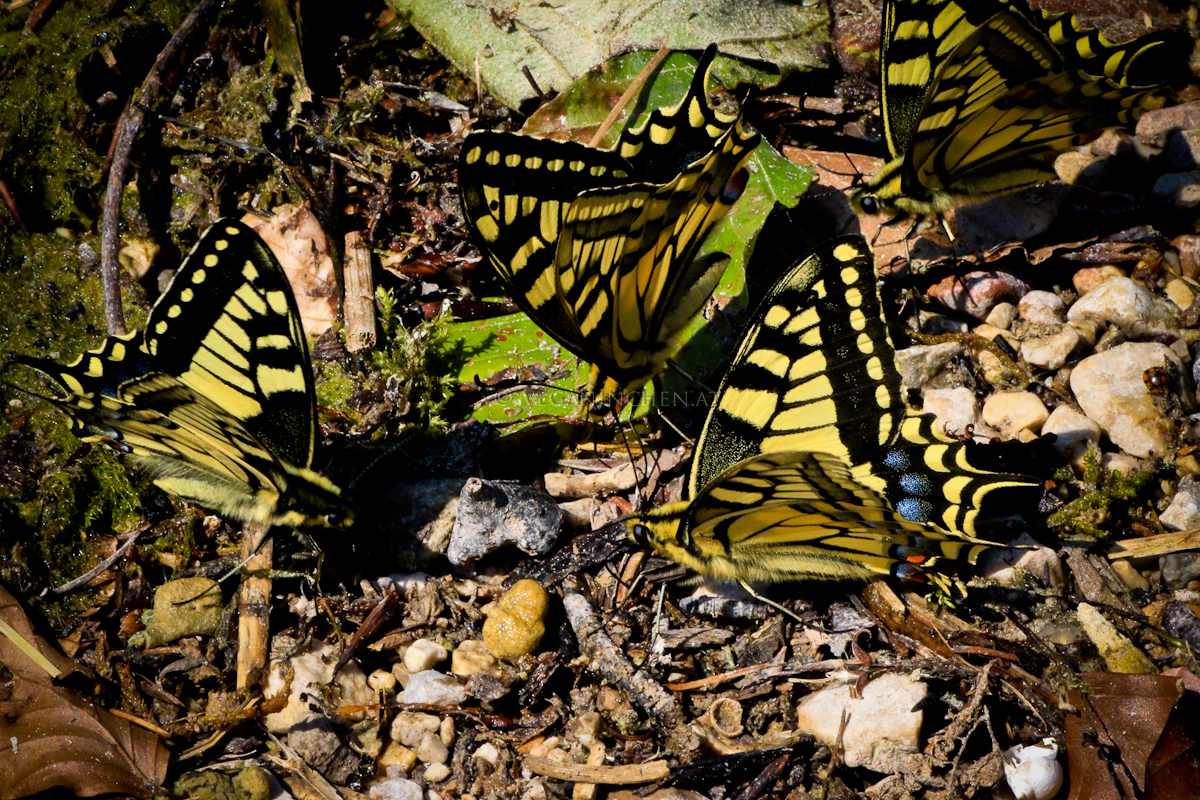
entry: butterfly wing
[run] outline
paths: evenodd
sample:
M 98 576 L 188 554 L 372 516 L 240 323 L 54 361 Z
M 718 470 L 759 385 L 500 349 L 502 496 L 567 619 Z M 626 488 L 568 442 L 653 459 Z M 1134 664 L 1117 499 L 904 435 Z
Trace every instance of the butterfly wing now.
M 699 573 L 728 579 L 768 581 L 862 579 L 885 575 L 921 580 L 926 569 L 942 558 L 974 561 L 988 543 L 951 535 L 907 519 L 891 508 L 882 496 L 856 479 L 842 459 L 825 453 L 787 452 L 759 455 L 741 461 L 718 476 L 691 500 L 661 507 L 631 520 L 631 534 L 671 559 Z
M 913 575 L 933 557 L 974 557 L 986 543 L 974 538 L 981 517 L 1009 515 L 1041 494 L 1036 477 L 992 469 L 988 449 L 940 435 L 931 416 L 912 413 L 905 405 L 891 338 L 882 312 L 870 249 L 860 235 L 830 239 L 781 278 L 760 303 L 723 379 L 698 442 L 684 501 L 632 517 L 626 525 L 631 534 L 695 570 L 744 579 L 782 580 L 798 576 L 839 578 L 878 573 Z
M 16 359 L 46 374 L 59 394 L 51 399 L 71 420 L 73 430 L 87 441 L 100 441 L 124 453 L 154 476 L 157 485 L 184 499 L 243 521 L 285 525 L 346 525 L 354 516 L 335 484 L 309 468 L 316 438 L 315 395 L 307 348 L 287 278 L 257 234 L 239 222 L 229 219 L 218 222 L 203 236 L 148 315 L 147 329 L 125 337 L 114 337 L 66 367 L 52 361 L 22 357 Z

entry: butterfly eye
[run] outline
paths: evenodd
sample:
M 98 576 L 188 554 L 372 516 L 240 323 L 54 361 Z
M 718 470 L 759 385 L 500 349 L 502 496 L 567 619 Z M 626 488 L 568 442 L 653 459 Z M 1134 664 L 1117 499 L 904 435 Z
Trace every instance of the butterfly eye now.
M 641 523 L 632 525 L 630 529 L 631 535 L 635 542 L 640 546 L 646 546 L 648 542 L 649 536 L 648 528 Z
M 861 199 L 860 203 L 863 213 L 870 215 L 873 215 L 879 213 L 879 208 L 875 197 L 868 195 Z

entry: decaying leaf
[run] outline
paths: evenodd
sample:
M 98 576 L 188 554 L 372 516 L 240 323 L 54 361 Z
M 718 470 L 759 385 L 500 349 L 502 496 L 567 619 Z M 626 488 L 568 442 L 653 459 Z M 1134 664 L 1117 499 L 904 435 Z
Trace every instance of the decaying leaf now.
M 149 798 L 159 791 L 167 772 L 168 750 L 156 735 L 89 702 L 71 690 L 55 684 L 54 679 L 17 644 L 16 636 L 32 644 L 64 673 L 76 670 L 73 663 L 35 633 L 29 620 L 13 596 L 0 587 L 0 618 L 14 630 L 7 636 L 0 636 L 0 662 L 13 674 L 12 693 L 0 705 L 0 739 L 7 743 L 0 789 L 0 800 L 19 798 L 59 786 L 82 796 L 117 793 Z

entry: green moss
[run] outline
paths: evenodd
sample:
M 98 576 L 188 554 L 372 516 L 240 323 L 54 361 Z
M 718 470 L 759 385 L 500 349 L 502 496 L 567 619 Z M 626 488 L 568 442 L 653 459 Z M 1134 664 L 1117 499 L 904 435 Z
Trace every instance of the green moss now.
M 109 134 L 121 107 L 111 108 L 104 97 L 106 91 L 128 92 L 131 82 L 145 75 L 159 49 L 192 8 L 190 0 L 132 0 L 119 6 L 116 14 L 110 0 L 81 0 L 52 9 L 31 32 L 23 24 L 37 4 L 31 4 L 8 14 L 0 34 L 0 95 L 0 170 L 31 223 L 47 217 L 60 224 L 77 225 L 93 212 L 77 207 L 78 195 L 95 192 L 107 147 L 103 140 Z M 111 56 L 118 70 L 109 67 L 102 56 Z
M 454 389 L 453 372 L 444 361 L 445 325 L 440 318 L 419 324 L 411 331 L 406 329 L 397 313 L 395 300 L 390 291 L 378 288 L 376 296 L 380 307 L 379 322 L 383 335 L 377 346 L 367 353 L 361 365 L 327 362 L 320 365 L 322 379 L 317 385 L 318 403 L 344 414 L 359 428 L 365 425 L 382 433 L 380 406 L 386 407 L 385 415 L 437 428 L 442 426 L 441 414 Z M 356 366 L 365 368 L 367 374 L 349 370 Z
M 1125 511 L 1134 502 L 1153 476 L 1151 472 L 1141 472 L 1126 478 L 1119 470 L 1106 477 L 1101 461 L 1100 451 L 1093 444 L 1084 455 L 1083 479 L 1078 482 L 1080 496 L 1049 516 L 1046 522 L 1052 527 L 1064 532 L 1089 535 L 1103 541 L 1111 537 L 1111 532 L 1102 527 L 1119 512 Z

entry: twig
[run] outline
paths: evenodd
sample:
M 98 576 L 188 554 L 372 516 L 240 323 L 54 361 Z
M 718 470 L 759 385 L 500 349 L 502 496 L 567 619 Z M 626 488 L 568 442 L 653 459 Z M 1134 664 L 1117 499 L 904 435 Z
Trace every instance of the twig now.
M 106 187 L 101 228 L 101 273 L 103 288 L 103 301 L 107 332 L 112 335 L 124 335 L 126 330 L 121 301 L 120 272 L 118 257 L 120 213 L 126 172 L 137 136 L 145 114 L 135 103 L 128 104 L 120 119 L 114 141 L 113 156 Z M 149 98 L 160 93 L 162 76 L 173 63 L 187 38 L 193 33 L 203 19 L 219 5 L 220 0 L 201 0 L 160 53 L 137 93 L 139 99 Z
M 243 579 L 238 610 L 239 618 L 236 686 L 239 691 L 245 691 L 251 687 L 265 683 L 265 670 L 268 656 L 270 601 L 272 582 L 270 577 L 253 577 L 249 575 Z M 267 574 L 271 568 L 273 555 L 273 541 L 264 541 L 269 531 L 268 527 L 260 525 L 247 525 L 243 531 L 242 554 L 248 572 Z
M 658 68 L 670 53 L 669 48 L 661 48 L 651 59 L 622 95 L 608 115 L 594 134 L 588 144 L 596 148 L 636 93 L 640 90 L 654 70 Z
M 60 586 L 51 588 L 50 592 L 54 594 L 64 594 L 85 585 L 122 558 L 136 543 L 141 534 L 150 528 L 149 523 L 144 523 L 141 527 L 124 535 L 126 539 L 115 552 L 86 573 Z
M 579 642 L 581 653 L 589 659 L 589 668 L 600 675 L 602 679 L 627 692 L 644 708 L 651 719 L 658 719 L 668 726 L 683 724 L 684 715 L 678 700 L 643 671 L 637 670 L 605 632 L 602 621 L 595 613 L 589 601 L 580 593 L 574 579 L 563 582 L 564 594 L 563 602 L 566 614 Z

